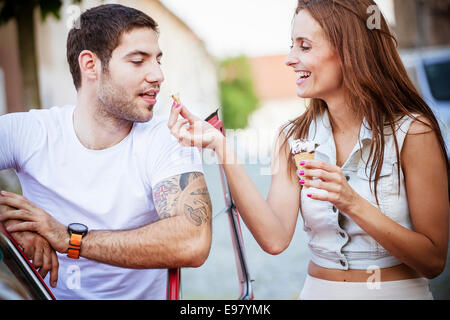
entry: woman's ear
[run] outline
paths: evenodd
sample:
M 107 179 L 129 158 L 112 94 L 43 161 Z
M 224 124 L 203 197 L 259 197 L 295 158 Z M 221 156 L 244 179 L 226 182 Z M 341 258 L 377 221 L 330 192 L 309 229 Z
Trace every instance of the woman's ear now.
M 91 51 L 89 50 L 83 50 L 79 55 L 78 59 L 80 70 L 82 80 L 84 78 L 89 81 L 94 81 L 98 79 L 99 71 L 100 69 L 101 71 L 101 63 L 97 56 Z

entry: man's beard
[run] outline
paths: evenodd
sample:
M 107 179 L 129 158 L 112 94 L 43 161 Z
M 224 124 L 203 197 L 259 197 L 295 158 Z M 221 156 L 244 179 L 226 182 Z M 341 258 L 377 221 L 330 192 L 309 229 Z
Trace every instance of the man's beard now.
M 138 104 L 132 100 L 136 97 L 132 97 L 125 89 L 118 85 L 114 84 L 107 71 L 103 71 L 97 95 L 97 99 L 100 113 L 108 118 L 112 118 L 132 122 L 147 122 L 152 118 L 153 112 L 153 105 L 149 105 L 148 109 L 143 112 L 142 107 L 140 108 Z

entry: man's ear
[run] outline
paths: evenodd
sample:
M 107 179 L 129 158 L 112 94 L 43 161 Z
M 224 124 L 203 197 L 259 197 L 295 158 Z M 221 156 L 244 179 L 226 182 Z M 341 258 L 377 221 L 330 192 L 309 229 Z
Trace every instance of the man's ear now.
M 83 50 L 79 55 L 78 60 L 81 74 L 82 78 L 86 78 L 89 81 L 93 81 L 97 80 L 100 73 L 101 67 L 101 61 L 92 51 L 88 50 Z

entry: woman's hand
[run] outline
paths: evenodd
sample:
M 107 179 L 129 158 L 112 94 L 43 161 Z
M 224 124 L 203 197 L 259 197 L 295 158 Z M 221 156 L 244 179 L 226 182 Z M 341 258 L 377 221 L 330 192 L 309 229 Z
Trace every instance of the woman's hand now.
M 299 183 L 308 188 L 315 188 L 327 191 L 326 193 L 320 193 L 308 192 L 307 196 L 314 200 L 327 201 L 331 203 L 340 211 L 351 214 L 352 208 L 356 206 L 361 197 L 348 183 L 340 167 L 320 160 L 310 160 L 304 162 L 304 166 L 306 169 L 302 172 L 298 172 L 300 179 Z M 313 180 L 314 177 L 320 178 Z M 306 177 L 310 179 L 305 179 Z
M 168 125 L 172 135 L 177 138 L 181 145 L 188 146 L 194 146 L 200 149 L 205 148 L 215 150 L 223 144 L 224 137 L 223 137 L 222 133 L 207 122 L 190 113 L 184 105 L 177 105 L 174 101 L 169 118 Z M 184 119 L 177 119 L 180 114 Z

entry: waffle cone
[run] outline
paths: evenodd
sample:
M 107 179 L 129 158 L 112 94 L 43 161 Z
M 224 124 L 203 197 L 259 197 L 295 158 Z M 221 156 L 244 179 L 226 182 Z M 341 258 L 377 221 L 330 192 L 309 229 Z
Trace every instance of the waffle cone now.
M 300 171 L 305 169 L 305 167 L 300 165 L 300 162 L 303 161 L 310 160 L 314 160 L 314 152 L 310 153 L 306 152 L 302 152 L 294 155 L 295 165 L 296 163 L 297 170 Z M 306 177 L 302 179 L 307 179 Z

